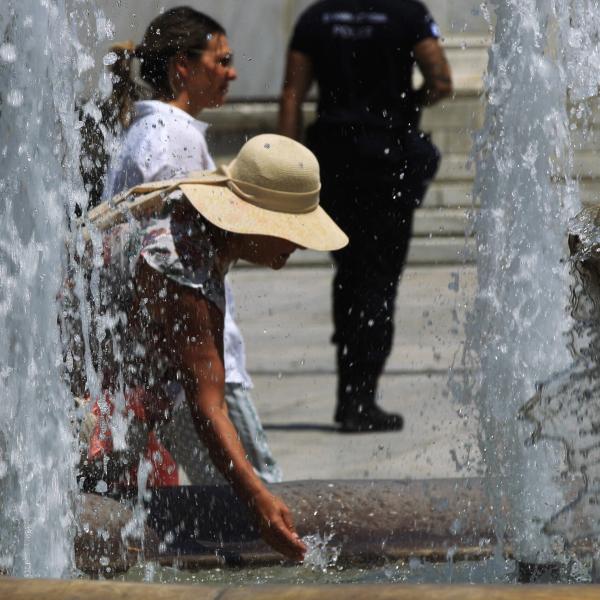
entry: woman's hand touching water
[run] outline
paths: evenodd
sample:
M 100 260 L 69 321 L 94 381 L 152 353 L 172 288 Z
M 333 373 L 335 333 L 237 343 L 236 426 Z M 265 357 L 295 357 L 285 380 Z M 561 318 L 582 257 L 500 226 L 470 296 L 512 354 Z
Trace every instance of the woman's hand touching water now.
M 302 561 L 307 550 L 306 546 L 299 537 L 294 526 L 290 510 L 281 498 L 274 495 L 265 488 L 253 496 L 249 503 L 250 507 L 254 514 L 262 537 L 270 546 L 293 561 Z

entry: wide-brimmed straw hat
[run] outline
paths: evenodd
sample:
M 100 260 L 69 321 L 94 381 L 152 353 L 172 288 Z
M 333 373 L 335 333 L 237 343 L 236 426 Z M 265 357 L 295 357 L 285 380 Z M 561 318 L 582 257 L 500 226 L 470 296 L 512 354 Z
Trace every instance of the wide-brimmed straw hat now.
M 130 199 L 125 204 L 136 213 L 135 206 L 151 206 L 157 195 L 177 189 L 181 190 L 195 209 L 215 226 L 234 233 L 267 235 L 289 240 L 305 248 L 328 251 L 340 249 L 348 243 L 348 238 L 319 205 L 320 180 L 318 160 L 307 148 L 290 138 L 273 134 L 263 134 L 255 137 L 246 142 L 234 160 L 214 171 L 193 173 L 187 178 L 140 185 L 120 197 Z M 144 194 L 131 203 L 131 194 Z M 100 221 L 107 218 L 97 215 Z

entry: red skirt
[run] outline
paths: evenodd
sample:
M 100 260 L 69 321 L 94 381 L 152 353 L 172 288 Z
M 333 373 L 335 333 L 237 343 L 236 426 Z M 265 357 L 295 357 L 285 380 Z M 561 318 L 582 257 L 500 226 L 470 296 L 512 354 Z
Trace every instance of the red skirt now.
M 150 472 L 146 484 L 148 488 L 175 486 L 179 485 L 178 466 L 169 451 L 163 446 L 153 430 L 151 412 L 148 408 L 148 401 L 152 404 L 150 396 L 143 388 L 132 388 L 125 393 L 125 417 L 131 420 L 129 426 L 133 427 L 143 425 L 147 431 L 145 448 L 142 455 L 150 464 Z M 114 452 L 111 428 L 111 422 L 115 409 L 114 403 L 107 392 L 103 399 L 94 401 L 91 411 L 96 420 L 89 442 L 87 457 L 89 461 L 99 461 L 109 457 Z M 123 473 L 121 480 L 117 482 L 108 482 L 113 486 L 130 488 L 137 487 L 138 473 L 138 464 L 130 467 L 127 473 Z

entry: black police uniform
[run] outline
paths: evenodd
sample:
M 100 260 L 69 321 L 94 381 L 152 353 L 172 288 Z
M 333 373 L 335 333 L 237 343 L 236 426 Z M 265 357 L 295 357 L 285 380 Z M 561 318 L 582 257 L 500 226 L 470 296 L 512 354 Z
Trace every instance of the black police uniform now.
M 408 249 L 414 209 L 419 206 L 439 164 L 439 153 L 426 135 L 419 131 L 420 111 L 412 84 L 414 62 L 413 49 L 420 40 L 439 37 L 438 28 L 424 5 L 415 0 L 321 0 L 307 9 L 298 19 L 289 48 L 310 57 L 319 90 L 317 121 L 307 131 L 307 142 L 321 164 L 322 204 L 350 237 L 349 246 L 333 254 L 337 268 L 333 286 L 334 342 L 337 346 L 338 378 L 338 402 L 336 421 L 360 423 L 360 416 L 373 411 L 385 416 L 375 405 L 376 386 L 392 347 L 394 308 L 398 284 Z M 373 428 L 386 429 L 385 421 L 375 421 Z M 361 429 L 351 423 L 349 429 Z

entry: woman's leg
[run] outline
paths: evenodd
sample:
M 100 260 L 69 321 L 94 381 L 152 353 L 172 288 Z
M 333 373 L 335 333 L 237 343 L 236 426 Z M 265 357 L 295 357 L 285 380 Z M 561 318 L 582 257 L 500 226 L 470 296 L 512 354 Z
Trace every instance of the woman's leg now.
M 271 452 L 267 438 L 249 390 L 241 384 L 235 383 L 226 383 L 225 390 L 225 399 L 228 406 L 229 415 L 237 430 L 241 441 L 246 451 L 248 459 L 253 466 L 258 476 L 266 483 L 277 483 L 282 481 L 282 472 Z

